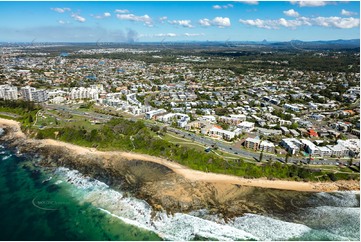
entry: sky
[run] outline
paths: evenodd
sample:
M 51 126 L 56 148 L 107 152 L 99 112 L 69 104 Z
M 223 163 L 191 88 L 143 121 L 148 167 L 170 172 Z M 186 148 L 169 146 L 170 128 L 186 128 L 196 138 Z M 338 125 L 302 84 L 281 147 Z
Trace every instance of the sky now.
M 0 42 L 140 42 L 185 41 L 282 41 L 300 40 L 307 41 L 317 40 L 358 39 L 360 35 L 360 1 L 354 1 L 156 1 L 64 1 L 40 1 L 36 2 L 0 1 Z

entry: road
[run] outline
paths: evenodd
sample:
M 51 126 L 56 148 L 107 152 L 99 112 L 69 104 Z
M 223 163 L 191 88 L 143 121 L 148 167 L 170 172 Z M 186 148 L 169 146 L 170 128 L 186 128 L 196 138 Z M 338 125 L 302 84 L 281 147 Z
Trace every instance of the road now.
M 220 150 L 240 156 L 240 158 L 244 157 L 256 161 L 258 161 L 260 157 L 260 153 L 252 152 L 248 150 L 235 147 L 231 144 L 205 137 L 199 136 L 199 135 L 182 130 L 170 127 L 166 124 L 158 123 L 157 121 L 156 125 L 163 127 L 167 127 L 167 130 L 172 132 L 177 135 L 188 140 L 197 142 L 209 147 L 216 147 Z M 105 114 L 101 114 L 93 112 L 86 112 L 69 107 L 70 106 L 49 104 L 43 106 L 44 108 L 67 112 L 73 115 L 77 115 L 81 116 L 86 117 L 92 120 L 96 119 L 106 121 L 108 121 L 116 116 L 109 115 Z M 309 164 L 316 165 L 337 165 L 338 161 L 334 159 L 327 159 L 319 160 L 321 159 L 316 159 L 309 162 Z M 277 155 L 267 153 L 263 153 L 262 161 L 266 161 L 270 159 L 284 163 L 286 159 L 275 156 Z M 289 157 L 288 163 L 308 163 L 308 158 Z M 148 122 L 144 122 L 148 126 L 154 125 L 156 123 Z M 139 119 L 134 117 L 132 118 L 126 118 L 129 120 L 136 121 Z

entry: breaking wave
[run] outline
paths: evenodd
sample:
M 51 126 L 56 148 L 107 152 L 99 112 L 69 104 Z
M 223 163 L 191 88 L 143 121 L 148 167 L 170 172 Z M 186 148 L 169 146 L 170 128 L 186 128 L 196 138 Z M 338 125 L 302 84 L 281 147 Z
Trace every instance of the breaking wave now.
M 303 224 L 283 221 L 279 219 L 255 214 L 246 214 L 242 217 L 238 217 L 227 223 L 215 215 L 207 215 L 207 210 L 199 210 L 188 214 L 178 213 L 170 215 L 164 212 L 154 211 L 150 205 L 142 200 L 130 197 L 125 193 L 113 190 L 104 183 L 83 175 L 78 171 L 65 168 L 58 168 L 55 173 L 58 180 L 56 184 L 63 185 L 69 185 L 73 197 L 80 203 L 90 203 L 101 211 L 126 223 L 154 232 L 164 239 L 169 240 L 191 240 L 198 237 L 210 240 L 295 240 L 300 239 L 305 240 L 309 238 L 313 239 L 352 240 L 358 240 L 360 236 L 359 225 L 359 219 L 360 215 L 359 208 L 353 207 L 360 203 L 355 193 L 337 193 L 333 194 L 323 193 L 317 194 L 316 198 L 327 203 L 322 206 L 309 207 L 301 213 L 299 219 Z

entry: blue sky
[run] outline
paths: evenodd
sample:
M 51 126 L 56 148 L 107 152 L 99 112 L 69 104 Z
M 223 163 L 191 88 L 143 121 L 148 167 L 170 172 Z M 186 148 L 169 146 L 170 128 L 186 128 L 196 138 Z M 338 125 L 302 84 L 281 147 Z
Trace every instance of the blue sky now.
M 190 1 L 183 2 L 175 1 L 142 1 L 110 2 L 90 1 L 76 2 L 68 1 L 64 2 L 50 1 L 48 2 L 0 2 L 0 41 L 24 41 L 29 42 L 34 40 L 40 42 L 50 41 L 91 42 L 122 42 L 135 41 L 139 42 L 156 41 L 261 41 L 265 39 L 269 41 L 311 40 L 353 39 L 360 37 L 360 1 L 335 2 L 315 1 Z

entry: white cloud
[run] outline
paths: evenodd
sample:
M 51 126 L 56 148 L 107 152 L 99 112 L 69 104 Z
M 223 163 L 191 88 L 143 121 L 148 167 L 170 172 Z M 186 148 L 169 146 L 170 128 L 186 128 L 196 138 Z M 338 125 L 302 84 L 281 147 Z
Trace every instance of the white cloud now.
M 152 36 L 157 37 L 177 37 L 177 34 L 173 33 L 162 33 L 160 34 L 155 34 Z
M 226 5 L 221 5 L 223 6 L 218 5 L 214 5 L 213 8 L 214 9 L 222 9 L 233 8 L 233 5 L 232 4 L 228 4 Z
M 191 37 L 203 36 L 206 34 L 202 33 L 185 33 L 184 36 Z
M 65 21 L 61 20 L 59 20 L 58 23 L 61 24 L 65 24 Z
M 83 17 L 77 14 L 73 13 L 72 12 L 71 16 L 73 19 L 77 21 L 82 23 L 86 21 L 87 20 Z
M 125 9 L 117 9 L 113 12 L 122 14 L 125 13 L 129 13 L 129 10 Z
M 206 18 L 204 19 L 200 19 L 199 21 L 200 25 L 205 26 L 211 26 L 211 20 L 210 20 Z
M 160 17 L 159 20 L 162 24 L 163 23 L 169 18 L 166 16 L 162 16 L 164 17 Z
M 293 9 L 288 9 L 290 10 L 284 11 L 283 12 L 286 16 L 293 17 L 299 17 L 300 15 L 298 12 Z
M 272 20 L 265 20 L 259 19 L 251 20 L 246 20 L 240 19 L 239 22 L 243 24 L 260 28 L 269 29 L 278 29 L 281 27 L 291 28 L 294 29 L 300 26 L 310 26 L 331 27 L 340 28 L 342 29 L 358 27 L 360 23 L 360 19 L 349 17 L 351 18 L 331 17 L 320 17 L 314 18 L 300 17 L 293 20 L 287 20 L 283 18 Z
M 71 11 L 71 9 L 69 8 L 51 8 L 51 10 L 59 13 L 63 13 L 67 11 Z
M 318 7 L 325 6 L 330 3 L 326 1 L 291 1 L 290 0 L 291 4 L 295 5 L 296 4 L 300 6 L 298 7 Z
M 342 9 L 341 14 L 341 15 L 348 16 L 357 15 L 357 13 L 355 12 L 348 11 L 344 9 Z
M 259 1 L 236 1 L 239 2 L 251 5 L 258 5 L 259 3 Z
M 90 15 L 97 19 L 103 19 L 104 18 L 111 17 L 111 14 L 108 12 L 106 12 L 101 15 Z
M 153 21 L 151 17 L 147 15 L 139 16 L 137 16 L 133 14 L 116 14 L 117 18 L 121 20 L 127 20 L 137 22 L 143 22 L 145 25 L 149 26 L 153 26 Z
M 227 17 L 216 17 L 212 20 L 206 18 L 202 19 L 199 20 L 200 25 L 205 26 L 216 26 L 220 28 L 229 27 L 231 26 L 231 23 L 229 18 Z
M 314 23 L 317 25 L 325 27 L 334 27 L 338 28 L 347 29 L 351 28 L 358 27 L 360 23 L 360 20 L 357 18 L 349 17 L 351 18 L 333 17 L 318 17 L 313 19 Z
M 183 26 L 184 27 L 193 28 L 192 23 L 191 25 L 191 20 L 171 20 L 173 21 L 168 21 L 170 24 Z

